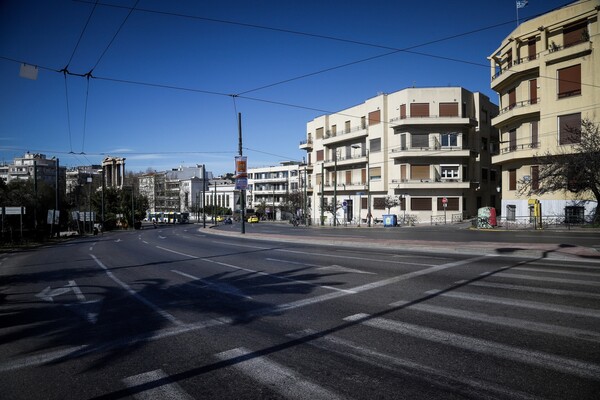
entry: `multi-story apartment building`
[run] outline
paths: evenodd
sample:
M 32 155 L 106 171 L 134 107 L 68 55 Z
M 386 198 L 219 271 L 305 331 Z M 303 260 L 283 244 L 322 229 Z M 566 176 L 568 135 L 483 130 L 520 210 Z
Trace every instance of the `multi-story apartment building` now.
M 174 212 L 192 212 L 198 207 L 202 208 L 204 204 L 202 195 L 205 179 L 206 183 L 205 193 L 208 189 L 208 183 L 212 178 L 212 173 L 208 171 L 204 172 L 204 168 L 201 164 L 193 167 L 180 167 L 169 171 L 148 173 L 143 175 L 138 178 L 139 190 L 140 194 L 144 195 L 148 198 L 149 206 L 148 212 L 154 213 L 161 212 L 165 213 Z
M 45 154 L 27 152 L 23 157 L 15 157 L 12 163 L 0 166 L 0 178 L 6 183 L 16 180 L 30 180 L 37 179 L 38 184 L 42 182 L 52 187 L 56 187 L 57 166 L 58 166 L 59 188 L 59 194 L 64 195 L 66 188 L 66 168 L 60 166 L 58 160 L 54 158 L 48 159 Z
M 498 175 L 491 165 L 491 150 L 498 139 L 496 131 L 491 125 L 491 118 L 497 114 L 498 108 L 484 95 L 458 87 L 440 87 L 436 88 L 410 88 L 389 94 L 381 94 L 358 105 L 333 114 L 318 117 L 307 124 L 307 138 L 299 147 L 307 151 L 311 176 L 312 218 L 318 222 L 324 215 L 330 224 L 332 215 L 327 213 L 337 203 L 337 221 L 369 222 L 368 215 L 378 221 L 387 213 L 386 198 L 391 196 L 399 201 L 400 205 L 389 210 L 400 218 L 408 216 L 421 222 L 429 222 L 440 217 L 450 220 L 475 215 L 480 206 L 499 206 L 497 194 Z
M 502 211 L 504 216 L 510 219 L 529 215 L 528 196 L 519 192 L 521 182 L 528 181 L 533 189 L 539 189 L 538 177 L 539 169 L 534 158 L 548 153 L 557 154 L 572 152 L 572 146 L 579 139 L 572 135 L 572 128 L 580 129 L 582 119 L 590 119 L 597 124 L 600 120 L 600 55 L 598 45 L 600 0 L 575 2 L 523 23 L 514 30 L 489 57 L 491 64 L 491 88 L 499 93 L 500 113 L 491 122 L 499 129 L 501 141 L 500 152 L 493 157 L 493 163 L 502 169 Z M 595 201 L 578 201 L 566 190 L 562 192 L 547 193 L 534 199 L 541 201 L 543 215 L 564 215 L 565 207 L 577 204 L 586 207 L 588 213 L 596 206 Z
M 292 161 L 286 161 L 277 166 L 250 168 L 248 172 L 247 208 L 258 208 L 262 203 L 265 207 L 268 219 L 280 220 L 285 217 L 282 213 L 282 205 L 286 200 L 287 196 L 291 193 L 303 190 L 302 180 L 301 175 L 303 172 L 300 162 Z

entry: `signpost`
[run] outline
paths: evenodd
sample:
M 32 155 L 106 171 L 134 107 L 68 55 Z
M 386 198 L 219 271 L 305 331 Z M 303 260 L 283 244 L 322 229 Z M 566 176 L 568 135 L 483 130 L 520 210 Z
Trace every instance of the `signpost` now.
M 448 201 L 446 197 L 443 197 L 442 199 L 442 203 L 444 210 L 444 224 L 446 224 L 446 213 L 447 205 Z

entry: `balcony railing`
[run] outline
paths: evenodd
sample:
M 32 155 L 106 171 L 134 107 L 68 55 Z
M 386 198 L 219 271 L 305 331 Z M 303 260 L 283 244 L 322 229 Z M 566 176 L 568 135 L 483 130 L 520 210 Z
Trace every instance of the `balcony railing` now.
M 522 150 L 536 149 L 540 147 L 540 142 L 532 142 L 532 143 L 517 145 L 510 145 L 506 147 L 500 149 L 500 153 L 503 154 L 514 152 Z
M 414 116 L 410 115 L 395 117 L 390 119 L 389 122 L 391 123 L 404 120 L 413 118 L 416 119 L 438 119 L 442 118 L 459 119 L 466 119 L 470 117 L 463 117 L 459 115 L 444 115 L 446 116 L 439 115 L 430 115 L 432 114 L 425 116 Z
M 500 76 L 505 72 L 510 71 L 511 67 L 523 64 L 539 59 L 539 54 L 541 53 L 538 53 L 531 56 L 523 57 L 508 63 L 503 67 L 492 77 L 492 81 L 499 77 Z
M 501 115 L 507 112 L 516 108 L 526 107 L 531 105 L 538 104 L 540 101 L 540 97 L 532 99 L 513 103 L 515 104 L 510 104 L 509 106 L 505 107 L 499 111 L 499 115 Z
M 327 139 L 335 137 L 358 132 L 367 129 L 367 128 L 366 124 L 365 126 L 356 126 L 352 128 L 349 130 L 344 130 L 333 132 L 329 130 L 324 134 L 323 139 Z

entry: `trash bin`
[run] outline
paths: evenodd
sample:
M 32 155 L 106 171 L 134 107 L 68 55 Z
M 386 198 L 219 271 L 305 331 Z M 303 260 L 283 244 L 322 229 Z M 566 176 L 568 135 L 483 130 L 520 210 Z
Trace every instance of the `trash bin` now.
M 383 221 L 384 227 L 392 227 L 397 225 L 397 216 L 394 214 L 386 214 L 388 215 L 383 215 Z

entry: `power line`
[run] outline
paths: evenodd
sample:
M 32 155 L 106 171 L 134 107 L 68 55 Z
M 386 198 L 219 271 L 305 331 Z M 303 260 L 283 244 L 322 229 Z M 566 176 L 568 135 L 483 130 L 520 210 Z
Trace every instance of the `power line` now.
M 87 28 L 89 23 L 98 3 L 98 0 L 96 0 L 95 4 L 90 13 L 82 31 L 76 44 L 74 48 L 70 58 L 65 69 L 67 69 L 71 62 L 80 43 Z

